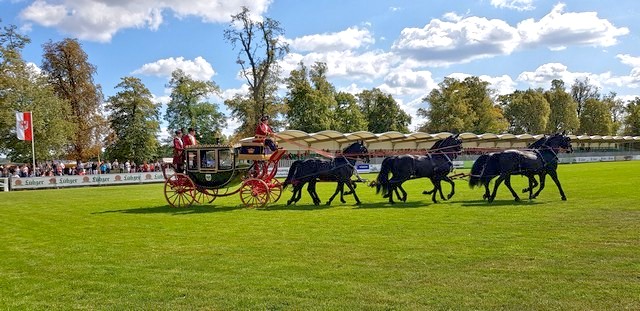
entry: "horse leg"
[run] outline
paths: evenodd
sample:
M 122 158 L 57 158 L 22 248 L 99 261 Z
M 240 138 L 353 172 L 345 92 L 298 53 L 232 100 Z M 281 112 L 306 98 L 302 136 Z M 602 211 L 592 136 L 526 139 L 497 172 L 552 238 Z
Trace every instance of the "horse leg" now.
M 455 193 L 455 184 L 448 176 L 444 176 L 443 180 L 450 184 L 451 188 L 451 192 L 447 195 L 447 199 L 446 200 L 450 199 Z
M 346 180 L 348 181 L 343 182 L 343 184 L 340 188 L 340 200 L 342 204 L 345 204 L 347 202 L 344 199 L 344 195 L 347 195 L 353 193 L 350 191 L 345 192 L 344 189 L 344 184 L 352 184 L 350 180 Z
M 293 203 L 295 202 L 295 198 L 297 194 L 298 188 L 298 187 L 296 184 L 294 187 L 293 185 L 293 190 L 292 197 L 287 201 L 286 205 L 288 206 Z
M 358 197 L 355 191 L 355 188 L 350 182 L 346 183 L 346 184 L 350 191 L 351 192 L 353 193 L 354 198 L 356 201 L 355 205 L 360 205 L 361 203 L 361 202 Z
M 561 196 L 561 198 L 564 202 L 565 201 L 567 200 L 566 196 L 563 190 L 557 175 L 557 171 L 553 170 L 549 172 L 549 174 L 557 186 Z
M 438 190 L 441 200 L 445 201 L 448 199 L 443 195 L 442 186 L 442 180 L 444 179 L 437 179 L 438 186 Z
M 515 201 L 520 201 L 520 199 L 519 197 L 513 188 L 512 189 L 511 182 L 511 175 L 507 175 L 504 181 L 505 184 L 512 194 L 515 199 Z
M 314 181 L 310 181 L 308 186 L 307 189 L 307 190 L 311 197 L 313 201 L 314 205 L 318 206 L 320 202 L 320 200 L 316 192 L 315 188 L 316 182 Z
M 398 198 L 398 200 L 405 202 L 406 202 L 407 198 L 407 193 L 403 188 L 401 183 L 396 189 L 396 194 Z M 400 195 L 398 191 L 399 188 L 402 193 L 403 194 L 401 198 Z
M 483 195 L 483 200 L 488 199 L 490 198 L 491 194 L 490 195 L 489 183 L 483 183 L 485 189 L 485 193 Z
M 543 173 L 539 175 L 540 182 L 539 183 L 539 187 L 535 194 L 533 196 L 534 200 L 544 188 L 545 187 L 545 183 L 546 173 Z
M 343 191 L 343 182 L 339 180 L 338 181 L 335 191 L 334 192 L 334 193 L 326 203 L 327 206 L 331 204 L 332 201 L 338 193 L 342 193 Z
M 527 175 L 527 176 L 529 180 L 529 188 L 526 188 L 522 189 L 522 193 L 531 192 L 532 192 L 534 188 L 538 186 L 538 183 L 535 178 L 534 175 Z
M 497 190 L 499 186 L 505 178 L 505 176 L 506 175 L 502 174 L 496 179 L 493 192 L 489 197 L 488 200 L 489 203 L 493 202 L 497 194 Z

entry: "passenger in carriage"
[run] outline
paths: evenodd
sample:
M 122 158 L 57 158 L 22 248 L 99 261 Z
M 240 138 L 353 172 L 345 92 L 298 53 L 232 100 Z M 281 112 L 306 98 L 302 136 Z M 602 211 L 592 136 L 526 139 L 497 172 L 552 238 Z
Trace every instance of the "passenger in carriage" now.
M 175 168 L 176 172 L 181 173 L 183 172 L 184 161 L 183 156 L 184 150 L 184 146 L 182 138 L 182 132 L 181 130 L 177 130 L 174 137 L 173 142 L 174 151 L 173 152 L 173 164 Z
M 272 137 L 275 135 L 273 131 L 268 124 L 269 117 L 265 115 L 261 117 L 260 122 L 256 128 L 255 135 L 256 141 L 261 142 L 273 152 L 277 150 L 278 148 Z
M 188 133 L 184 134 L 182 138 L 183 144 L 185 148 L 188 146 L 193 145 L 197 145 L 197 141 L 195 137 L 195 129 L 191 128 L 189 128 L 188 131 Z

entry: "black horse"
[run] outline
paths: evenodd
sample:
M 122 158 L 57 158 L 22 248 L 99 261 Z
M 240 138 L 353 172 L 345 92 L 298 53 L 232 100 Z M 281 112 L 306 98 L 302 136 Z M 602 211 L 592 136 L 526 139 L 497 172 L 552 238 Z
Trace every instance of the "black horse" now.
M 452 161 L 459 155 L 462 150 L 462 142 L 457 134 L 448 137 L 433 146 L 427 156 L 403 155 L 393 156 L 385 158 L 382 163 L 381 168 L 375 183 L 377 194 L 382 190 L 383 197 L 388 197 L 390 203 L 394 204 L 393 197 L 393 191 L 398 196 L 397 189 L 403 193 L 401 200 L 406 202 L 407 192 L 402 188 L 402 184 L 409 179 L 428 177 L 434 185 L 434 189 L 430 191 L 424 191 L 423 194 L 432 194 L 432 201 L 437 204 L 436 195 L 439 192 L 442 199 L 446 200 L 442 192 L 441 181 L 447 181 L 452 187 L 451 192 L 448 194 L 447 199 L 452 197 L 455 192 L 455 186 L 453 182 L 447 175 L 452 171 L 453 167 Z M 389 180 L 389 173 L 393 176 Z
M 512 194 L 516 201 L 520 200 L 517 194 L 512 188 L 510 180 L 512 175 L 523 175 L 529 178 L 529 187 L 523 190 L 523 192 L 529 192 L 529 199 L 535 199 L 545 187 L 545 178 L 547 174 L 551 176 L 558 188 L 562 200 L 567 200 L 557 176 L 558 157 L 557 156 L 558 152 L 565 150 L 572 153 L 571 139 L 564 134 L 557 133 L 549 136 L 546 136 L 529 146 L 530 151 L 508 150 L 489 154 L 481 156 L 474 164 L 472 168 L 469 184 L 472 188 L 480 185 L 484 185 L 485 189 L 484 197 L 490 202 L 494 200 L 499 186 L 503 181 Z M 488 184 L 494 177 L 498 177 L 495 183 L 493 193 L 490 194 Z M 534 175 L 538 175 L 540 180 L 540 187 L 534 195 L 532 192 L 537 185 Z
M 334 181 L 338 183 L 335 191 L 326 204 L 330 205 L 335 196 L 340 192 L 340 199 L 342 203 L 346 203 L 343 197 L 345 193 L 344 188 L 345 184 L 349 189 L 349 194 L 353 194 L 357 204 L 361 203 L 355 191 L 355 186 L 350 179 L 355 170 L 356 159 L 361 158 L 368 159 L 368 150 L 362 141 L 358 141 L 345 148 L 341 154 L 336 156 L 333 160 L 316 158 L 294 161 L 283 184 L 284 189 L 290 184 L 294 186 L 292 198 L 287 201 L 287 205 L 300 201 L 302 189 L 305 183 L 309 183 L 307 189 L 315 205 L 319 205 L 321 201 L 318 196 L 315 189 L 317 181 Z

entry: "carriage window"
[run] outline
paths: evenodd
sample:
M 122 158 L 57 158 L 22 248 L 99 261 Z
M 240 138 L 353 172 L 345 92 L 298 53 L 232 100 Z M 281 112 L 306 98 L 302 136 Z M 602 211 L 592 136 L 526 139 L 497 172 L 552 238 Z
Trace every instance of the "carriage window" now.
M 233 169 L 233 155 L 231 150 L 229 149 L 222 149 L 218 151 L 219 161 L 218 168 L 221 170 L 228 170 Z
M 209 151 L 202 150 L 200 156 L 201 154 L 201 159 L 202 163 L 201 168 L 210 169 L 215 169 L 216 157 L 216 151 L 214 150 L 207 150 Z
M 198 167 L 198 160 L 195 151 L 188 151 L 187 154 L 187 165 L 189 169 L 197 169 Z

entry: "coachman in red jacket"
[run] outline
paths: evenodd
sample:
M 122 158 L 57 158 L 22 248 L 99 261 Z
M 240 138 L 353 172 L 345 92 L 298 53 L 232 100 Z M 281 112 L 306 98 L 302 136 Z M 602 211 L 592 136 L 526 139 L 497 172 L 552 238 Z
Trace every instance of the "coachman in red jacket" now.
M 183 159 L 184 151 L 184 146 L 182 138 L 182 130 L 177 130 L 174 137 L 173 142 L 173 148 L 174 146 L 173 155 L 173 164 L 175 168 L 177 173 L 182 173 L 184 169 L 184 157 Z
M 263 142 L 265 146 L 266 146 L 272 151 L 277 150 L 277 147 L 272 138 L 271 138 L 274 134 L 274 133 L 268 124 L 269 116 L 262 116 L 260 124 L 256 128 L 255 133 L 255 137 L 257 142 Z

